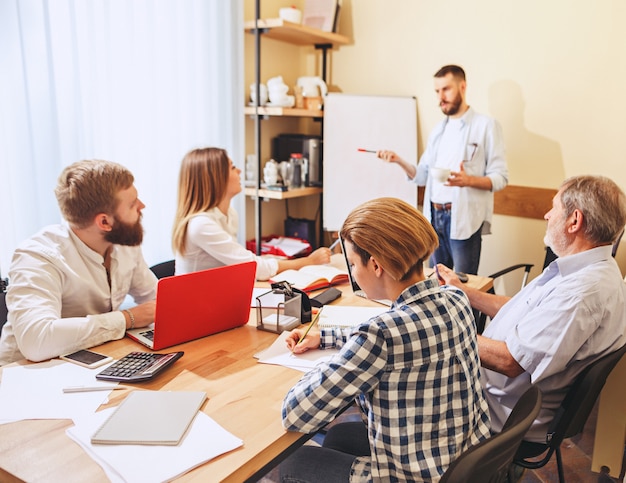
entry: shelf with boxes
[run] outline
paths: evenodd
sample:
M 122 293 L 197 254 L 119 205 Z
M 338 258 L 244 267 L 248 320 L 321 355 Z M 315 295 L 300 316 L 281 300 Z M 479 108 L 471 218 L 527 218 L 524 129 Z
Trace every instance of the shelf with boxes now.
M 323 97 L 326 93 L 327 59 L 330 51 L 335 47 L 348 44 L 348 37 L 334 32 L 329 32 L 308 26 L 288 21 L 281 18 L 260 19 L 257 8 L 257 19 L 244 23 L 245 32 L 255 36 L 255 48 L 254 59 L 255 81 L 251 86 L 250 103 L 244 107 L 244 114 L 251 117 L 254 121 L 255 136 L 254 157 L 256 161 L 256 175 L 253 181 L 254 186 L 247 185 L 244 193 L 255 201 L 255 237 L 259 248 L 262 234 L 261 200 L 285 200 L 315 195 L 319 195 L 319 233 L 321 239 L 323 214 L 321 212 L 323 191 L 319 169 L 321 165 L 321 151 L 318 155 L 317 163 L 312 165 L 307 157 L 307 169 L 317 165 L 318 172 L 316 182 L 310 182 L 308 176 L 301 187 L 267 186 L 263 179 L 263 163 L 271 157 L 262 153 L 262 136 L 261 123 L 279 117 L 293 119 L 310 118 L 323 124 Z M 261 84 L 261 38 L 268 38 L 298 46 L 310 46 L 321 52 L 322 62 L 322 77 L 298 77 L 296 96 L 283 98 L 285 103 L 272 101 L 272 86 L 276 92 L 277 87 L 269 82 L 282 82 L 282 77 L 269 79 L 267 88 Z M 306 91 L 313 87 L 320 93 L 313 95 Z M 316 89 L 323 83 L 323 88 Z M 324 133 L 321 126 L 320 133 Z

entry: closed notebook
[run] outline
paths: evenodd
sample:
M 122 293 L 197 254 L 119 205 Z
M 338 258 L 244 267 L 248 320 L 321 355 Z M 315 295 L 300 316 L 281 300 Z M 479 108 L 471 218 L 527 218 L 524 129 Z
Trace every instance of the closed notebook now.
M 207 396 L 205 392 L 175 391 L 132 391 L 90 439 L 92 444 L 127 444 L 150 445 L 177 445 L 182 439 L 195 417 Z
M 335 327 L 339 328 L 354 327 L 388 310 L 386 307 L 371 307 L 353 306 L 331 305 L 325 305 L 321 312 L 318 322 L 317 321 L 318 328 L 330 328 Z

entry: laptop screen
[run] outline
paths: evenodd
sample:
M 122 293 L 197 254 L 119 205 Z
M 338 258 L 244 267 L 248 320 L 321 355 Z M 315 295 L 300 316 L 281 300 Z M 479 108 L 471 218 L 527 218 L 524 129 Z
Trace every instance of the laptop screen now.
M 339 237 L 341 248 L 343 253 L 347 268 L 349 278 L 353 291 L 356 292 L 361 291 L 361 289 L 356 281 L 353 276 L 351 271 L 351 267 L 347 257 L 346 249 L 345 244 L 343 238 Z
M 351 285 L 353 292 L 357 295 L 368 299 L 386 306 L 391 306 L 392 304 L 391 300 L 383 299 L 369 299 L 363 290 L 359 286 L 354 277 L 351 271 L 351 267 L 347 257 L 346 249 L 345 244 L 343 238 L 339 237 L 340 242 L 342 251 L 347 268 L 348 275 Z

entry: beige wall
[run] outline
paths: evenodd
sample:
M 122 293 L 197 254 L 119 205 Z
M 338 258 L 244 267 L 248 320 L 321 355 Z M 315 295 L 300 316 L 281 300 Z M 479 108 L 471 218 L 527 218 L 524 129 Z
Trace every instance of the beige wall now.
M 351 38 L 353 43 L 333 51 L 330 64 L 330 84 L 333 90 L 347 93 L 389 95 L 412 95 L 417 98 L 420 154 L 430 131 L 442 116 L 436 104 L 431 76 L 442 65 L 456 63 L 464 67 L 468 77 L 468 103 L 477 110 L 497 117 L 504 129 L 511 184 L 555 188 L 566 177 L 579 174 L 602 174 L 611 177 L 624 189 L 626 185 L 623 143 L 626 139 L 626 125 L 623 81 L 626 77 L 626 3 L 621 0 L 582 1 L 563 0 L 515 2 L 508 0 L 387 0 L 344 0 L 338 31 Z M 480 273 L 487 274 L 515 262 L 536 263 L 531 276 L 537 276 L 543 260 L 544 221 L 495 216 L 492 235 L 485 237 Z M 319 74 L 319 60 L 313 48 L 285 46 L 285 50 L 297 52 L 292 58 L 283 52 L 264 65 L 263 79 L 270 77 L 277 71 L 293 82 L 298 75 Z M 298 2 L 263 1 L 261 17 L 277 17 L 278 7 Z M 617 259 L 626 274 L 626 249 L 621 247 Z M 246 0 L 246 20 L 254 17 L 253 1 Z M 250 51 L 247 47 L 248 60 L 246 77 L 252 77 Z M 398 182 L 404 182 L 399 173 Z

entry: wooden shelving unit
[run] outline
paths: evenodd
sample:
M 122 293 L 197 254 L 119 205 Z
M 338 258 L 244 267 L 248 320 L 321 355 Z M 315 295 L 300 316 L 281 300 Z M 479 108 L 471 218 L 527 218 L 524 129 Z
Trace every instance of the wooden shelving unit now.
M 319 118 L 323 117 L 323 110 L 316 110 L 297 108 L 271 107 L 265 106 L 259 106 L 257 112 L 257 107 L 252 106 L 244 107 L 244 114 L 249 115 L 274 116 L 289 117 L 306 117 Z
M 335 33 L 322 31 L 314 28 L 286 21 L 280 18 L 274 18 L 272 19 L 259 19 L 256 24 L 256 28 L 264 29 L 263 35 L 269 38 L 303 46 L 308 45 L 331 44 L 337 46 L 349 44 L 349 38 L 343 35 Z M 254 34 L 255 26 L 255 21 L 249 21 L 244 24 L 246 32 Z
M 322 52 L 322 78 L 327 81 L 326 71 L 328 51 L 335 46 L 346 45 L 350 42 L 349 38 L 343 35 L 332 32 L 327 32 L 314 28 L 290 22 L 279 18 L 265 19 L 259 19 L 259 0 L 257 0 L 256 15 L 256 20 L 244 22 L 245 32 L 255 36 L 255 83 L 260 85 L 260 44 L 262 38 L 268 38 L 299 46 L 312 46 Z M 261 184 L 262 163 L 261 148 L 261 121 L 270 117 L 314 118 L 323 122 L 323 110 L 317 110 L 262 106 L 244 106 L 245 115 L 253 117 L 255 124 L 255 152 L 258 162 L 256 187 L 245 187 L 245 194 L 255 200 L 255 225 L 257 253 L 260 249 L 262 236 L 261 201 L 265 199 L 280 200 L 316 195 L 320 197 L 320 208 L 322 205 L 323 188 L 317 187 L 306 187 L 281 191 L 267 190 Z M 323 214 L 320 209 L 320 237 L 323 230 L 322 222 Z
M 287 199 L 296 198 L 314 195 L 319 195 L 323 193 L 323 188 L 319 187 L 312 187 L 296 188 L 285 191 L 280 191 L 263 188 L 254 188 L 246 187 L 245 192 L 246 196 L 254 197 L 258 197 L 266 199 L 282 200 Z

